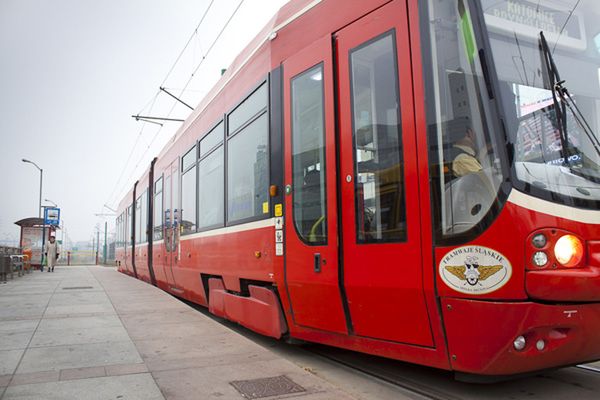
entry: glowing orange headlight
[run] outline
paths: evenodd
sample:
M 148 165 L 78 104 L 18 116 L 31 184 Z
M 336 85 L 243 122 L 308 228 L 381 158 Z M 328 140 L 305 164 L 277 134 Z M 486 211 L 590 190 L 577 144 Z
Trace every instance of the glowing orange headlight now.
M 562 265 L 566 267 L 573 267 L 578 265 L 581 261 L 583 257 L 583 245 L 580 239 L 573 235 L 564 235 L 557 241 L 554 247 L 554 253 L 557 261 Z

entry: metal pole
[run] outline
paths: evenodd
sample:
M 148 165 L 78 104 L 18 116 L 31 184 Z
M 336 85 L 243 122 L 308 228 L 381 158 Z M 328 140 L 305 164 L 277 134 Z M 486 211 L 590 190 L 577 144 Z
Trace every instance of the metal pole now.
M 96 265 L 98 265 L 99 249 L 99 234 L 100 232 L 98 228 L 97 232 L 96 245 Z
M 42 194 L 43 174 L 43 170 L 44 169 L 40 168 L 40 183 L 39 200 L 39 204 L 38 217 L 42 219 Z M 42 270 L 43 266 L 44 257 L 45 243 L 45 221 L 42 226 L 42 237 L 41 258 L 41 265 L 40 270 Z
M 41 259 L 40 270 L 43 270 L 44 253 L 45 249 L 45 223 L 43 223 L 42 226 L 42 236 L 41 255 Z
M 186 120 L 181 119 L 167 118 L 159 117 L 145 116 L 135 115 L 130 116 L 138 120 L 142 119 L 155 120 L 169 121 L 176 122 L 183 122 Z
M 107 221 L 105 221 L 104 241 L 103 254 L 103 264 L 106 265 L 107 261 Z
M 173 98 L 187 107 L 192 110 L 194 110 L 194 108 L 189 105 L 168 91 L 163 87 L 159 87 L 160 90 L 166 93 Z
M 42 202 L 42 191 L 43 173 L 43 169 L 40 168 L 40 181 L 39 200 L 39 204 L 38 217 L 41 218 Z

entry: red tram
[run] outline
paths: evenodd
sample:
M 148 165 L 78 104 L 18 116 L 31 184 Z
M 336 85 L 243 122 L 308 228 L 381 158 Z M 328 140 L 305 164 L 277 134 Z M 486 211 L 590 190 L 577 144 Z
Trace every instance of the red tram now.
M 117 221 L 117 263 L 120 270 L 265 335 L 312 341 L 468 374 L 511 375 L 600 359 L 600 5 L 597 1 L 467 0 L 292 0 L 245 49 L 120 203 Z

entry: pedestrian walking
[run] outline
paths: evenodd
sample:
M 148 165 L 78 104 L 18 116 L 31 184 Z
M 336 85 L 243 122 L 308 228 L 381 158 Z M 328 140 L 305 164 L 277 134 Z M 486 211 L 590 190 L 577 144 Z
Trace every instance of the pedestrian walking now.
M 47 260 L 47 264 L 48 272 L 53 272 L 54 268 L 59 257 L 60 250 L 58 245 L 55 241 L 55 236 L 50 236 L 49 240 L 45 246 L 45 255 Z

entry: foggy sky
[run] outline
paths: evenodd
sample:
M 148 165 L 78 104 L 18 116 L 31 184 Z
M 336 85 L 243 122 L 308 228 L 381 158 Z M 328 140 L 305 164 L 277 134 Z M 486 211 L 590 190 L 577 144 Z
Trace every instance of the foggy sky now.
M 114 217 L 96 217 L 95 213 L 111 213 L 103 206 L 106 202 L 115 209 L 122 195 L 179 127 L 179 123 L 165 125 L 159 133 L 158 126 L 137 122 L 130 116 L 139 112 L 157 116 L 167 116 L 176 102 L 164 94 L 159 95 L 150 110 L 150 104 L 173 63 L 199 22 L 210 0 L 113 0 L 101 2 L 88 0 L 0 0 L 0 169 L 4 174 L 4 184 L 0 194 L 0 244 L 18 239 L 19 230 L 14 221 L 38 215 L 39 187 L 39 171 L 32 165 L 21 162 L 22 158 L 30 159 L 43 168 L 43 199 L 49 199 L 59 204 L 69 238 L 73 241 L 90 240 L 98 223 L 103 226 L 106 219 L 114 226 Z M 205 61 L 182 98 L 194 107 L 219 78 L 221 68 L 226 68 L 235 56 L 283 4 L 286 0 L 245 0 L 229 27 Z M 178 94 L 218 33 L 238 4 L 239 0 L 217 0 L 182 58 L 164 85 Z M 172 118 L 186 118 L 191 111 L 178 104 L 171 113 Z M 136 140 L 138 144 L 127 167 L 125 163 Z

